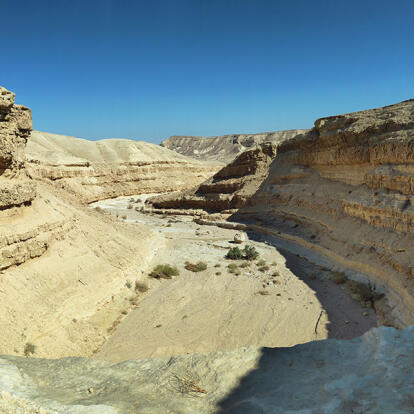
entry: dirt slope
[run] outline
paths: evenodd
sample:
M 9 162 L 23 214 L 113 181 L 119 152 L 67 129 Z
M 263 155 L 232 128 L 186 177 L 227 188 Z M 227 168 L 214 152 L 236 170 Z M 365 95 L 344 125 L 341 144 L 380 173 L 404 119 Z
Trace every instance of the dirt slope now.
M 42 132 L 34 131 L 26 147 L 27 169 L 31 177 L 44 180 L 51 180 L 80 197 L 86 202 L 125 195 L 163 192 L 181 190 L 195 186 L 214 174 L 221 165 L 216 162 L 201 162 L 184 156 L 154 144 L 123 139 L 111 139 L 94 141 Z

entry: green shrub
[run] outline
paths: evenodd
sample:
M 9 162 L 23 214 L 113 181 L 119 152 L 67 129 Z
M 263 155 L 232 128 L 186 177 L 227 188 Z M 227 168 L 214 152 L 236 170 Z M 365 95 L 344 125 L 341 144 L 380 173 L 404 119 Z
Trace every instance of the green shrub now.
M 247 245 L 246 247 L 245 245 L 244 252 L 245 258 L 250 261 L 254 260 L 258 258 L 259 254 L 255 248 L 256 247 Z
M 236 247 L 230 248 L 225 257 L 228 259 L 235 260 L 240 260 L 245 259 L 251 261 L 256 259 L 259 255 L 257 251 L 254 246 L 244 246 L 246 247 L 242 250 L 238 247 Z
M 363 283 L 352 280 L 348 280 L 346 283 L 346 286 L 351 295 L 355 296 L 356 299 L 363 302 L 368 302 L 373 300 L 373 293 L 368 285 L 367 285 Z
M 33 343 L 27 342 L 24 347 L 24 355 L 27 357 L 35 353 L 36 347 Z
M 186 269 L 193 272 L 199 272 L 203 271 L 207 269 L 207 265 L 206 263 L 201 261 L 195 264 L 191 263 L 187 261 L 186 263 L 185 261 L 185 269 Z
M 243 253 L 240 249 L 239 247 L 232 247 L 234 248 L 229 249 L 225 257 L 228 259 L 235 260 L 240 260 L 244 258 L 244 254 Z
M 342 284 L 346 283 L 348 281 L 348 277 L 342 272 L 335 272 L 331 278 L 331 279 L 334 283 L 339 285 Z
M 158 265 L 150 272 L 149 276 L 156 279 L 162 279 L 160 278 L 166 279 L 170 279 L 174 276 L 178 276 L 179 272 L 177 268 L 167 264 L 160 264 L 162 265 Z

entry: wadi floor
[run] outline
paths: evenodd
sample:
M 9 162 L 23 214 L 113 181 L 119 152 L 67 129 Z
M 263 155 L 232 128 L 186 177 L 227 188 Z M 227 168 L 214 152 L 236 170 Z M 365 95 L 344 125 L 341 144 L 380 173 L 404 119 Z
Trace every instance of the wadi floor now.
M 98 207 L 133 226 L 137 223 L 145 224 L 156 230 L 164 240 L 155 253 L 152 265 L 167 264 L 178 267 L 180 274 L 172 279 L 153 279 L 144 274 L 141 280 L 148 288 L 147 292 L 137 295 L 131 282 L 131 307 L 121 315 L 104 345 L 96 351 L 95 357 L 116 362 L 132 359 L 224 350 L 253 345 L 272 347 L 284 347 L 315 340 L 328 338 L 349 339 L 360 335 L 376 325 L 376 313 L 350 297 L 341 286 L 331 281 L 332 274 L 328 269 L 319 267 L 296 255 L 285 251 L 279 251 L 265 238 L 256 237 L 238 246 L 253 245 L 260 253 L 258 260 L 251 262 L 245 260 L 235 261 L 224 259 L 228 249 L 235 246 L 233 239 L 236 231 L 210 226 L 201 226 L 193 222 L 192 216 L 163 216 L 146 211 L 139 211 L 148 196 L 118 197 L 96 203 L 90 207 Z M 184 268 L 186 260 L 192 263 L 202 261 L 207 264 L 207 269 L 200 272 L 192 272 Z M 235 273 L 230 273 L 228 266 L 234 262 L 239 266 Z M 259 260 L 266 261 L 265 265 L 258 265 Z

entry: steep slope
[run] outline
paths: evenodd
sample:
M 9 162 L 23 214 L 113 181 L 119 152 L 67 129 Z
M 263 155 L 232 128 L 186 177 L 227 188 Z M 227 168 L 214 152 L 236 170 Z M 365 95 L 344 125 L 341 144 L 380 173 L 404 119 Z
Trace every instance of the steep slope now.
M 33 178 L 53 181 L 62 187 L 82 197 L 83 201 L 90 202 L 125 195 L 131 195 L 141 193 L 154 193 L 181 190 L 197 185 L 213 174 L 218 169 L 220 164 L 216 162 L 202 162 L 191 159 L 154 144 L 123 139 L 112 139 L 97 141 L 93 141 L 42 132 L 34 131 L 26 149 L 27 165 L 28 172 Z
M 56 360 L 28 359 L 6 356 L 0 358 L 0 411 L 13 413 L 129 414 L 134 413 L 162 414 L 169 413 L 225 414 L 326 413 L 346 414 L 355 413 L 373 414 L 411 413 L 413 409 L 413 393 L 414 381 L 411 368 L 414 363 L 414 328 L 401 331 L 385 327 L 375 329 L 356 339 L 341 341 L 334 340 L 318 341 L 289 348 L 244 348 L 207 354 L 198 354 L 159 359 L 136 360 L 115 364 L 82 358 L 71 358 Z
M 264 228 L 272 231 L 281 239 L 298 244 L 315 254 L 330 258 L 340 266 L 368 276 L 374 286 L 383 289 L 394 304 L 389 310 L 393 312 L 396 321 L 402 326 L 414 323 L 414 229 L 413 225 L 414 213 L 413 200 L 414 188 L 414 99 L 397 104 L 376 109 L 318 119 L 311 131 L 279 145 L 277 157 L 271 165 L 268 177 L 248 204 L 234 216 L 233 220 L 259 224 Z
M 157 247 L 163 243 L 154 232 L 142 225 L 131 226 L 115 221 L 109 216 L 84 207 L 78 199 L 49 180 L 37 181 L 27 175 L 24 157 L 24 148 L 31 131 L 31 112 L 26 108 L 14 104 L 14 94 L 1 87 L 0 92 L 0 324 L 1 332 L 8 333 L 0 336 L 0 353 L 23 354 L 26 344 L 36 343 L 36 355 L 43 356 L 89 355 L 104 341 L 111 326 L 125 306 L 126 281 L 139 279 Z
M 149 201 L 155 208 L 162 209 L 201 209 L 210 212 L 222 212 L 228 210 L 232 210 L 243 207 L 258 189 L 263 180 L 267 177 L 269 165 L 276 156 L 276 145 L 271 143 L 264 143 L 239 155 L 235 160 L 220 170 L 212 177 L 197 187 L 182 194 L 178 193 L 151 198 Z
M 247 150 L 266 142 L 278 143 L 307 131 L 302 129 L 295 129 L 291 130 L 254 134 L 235 134 L 212 137 L 180 136 L 172 136 L 161 143 L 161 145 L 186 156 L 201 160 L 206 160 L 219 161 L 228 163 L 241 153 Z

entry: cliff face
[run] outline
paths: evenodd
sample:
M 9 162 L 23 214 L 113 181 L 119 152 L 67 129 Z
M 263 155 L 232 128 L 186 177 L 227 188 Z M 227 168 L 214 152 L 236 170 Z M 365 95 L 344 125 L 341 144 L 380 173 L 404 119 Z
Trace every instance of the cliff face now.
M 112 324 L 120 314 L 120 305 L 114 297 L 124 297 L 126 279 L 133 281 L 140 277 L 152 255 L 153 247 L 162 243 L 153 231 L 142 225 L 128 226 L 106 215 L 84 207 L 76 193 L 66 191 L 51 180 L 34 180 L 33 167 L 27 164 L 24 157 L 26 141 L 30 142 L 31 122 L 30 109 L 14 104 L 14 94 L 2 88 L 0 92 L 0 318 L 0 331 L 7 334 L 0 335 L 0 354 L 22 354 L 26 343 L 36 343 L 38 356 L 90 355 L 105 339 Z
M 237 209 L 245 205 L 257 190 L 262 182 L 267 176 L 269 165 L 276 156 L 276 144 L 264 143 L 239 155 L 235 160 L 217 172 L 214 176 L 203 183 L 193 190 L 185 192 L 184 194 L 174 194 L 157 197 L 152 198 L 150 201 L 155 208 L 168 209 L 199 209 L 206 210 L 210 212 L 219 212 Z
M 414 252 L 414 209 L 413 205 L 414 155 L 414 99 L 382 108 L 319 119 L 311 131 L 279 145 L 277 157 L 271 165 L 268 177 L 246 207 L 239 211 L 232 219 L 248 222 L 260 222 L 263 227 L 276 230 L 280 237 L 298 243 L 314 252 L 331 258 L 341 265 L 368 275 L 373 283 L 383 287 L 397 306 L 395 312 L 402 325 L 414 323 L 414 264 L 412 259 Z
M 306 130 L 295 129 L 291 130 L 254 134 L 236 134 L 211 137 L 177 136 L 173 136 L 162 142 L 161 145 L 186 156 L 201 160 L 206 160 L 219 161 L 227 163 L 231 161 L 241 153 L 247 150 L 266 142 L 278 143 L 302 133 L 306 132 Z
M 30 203 L 35 197 L 35 191 L 34 187 L 29 185 L 27 181 L 24 169 L 24 148 L 32 128 L 32 121 L 30 109 L 20 105 L 15 105 L 15 94 L 1 87 L 0 88 L 0 210 L 5 210 L 14 207 Z
M 202 162 L 191 159 L 154 144 L 122 139 L 112 139 L 97 141 L 89 141 L 82 139 L 35 131 L 32 135 L 26 150 L 28 172 L 33 178 L 50 181 L 82 198 L 87 203 L 107 198 L 144 193 L 153 193 L 183 190 L 199 184 L 216 172 L 220 165 L 216 162 Z

